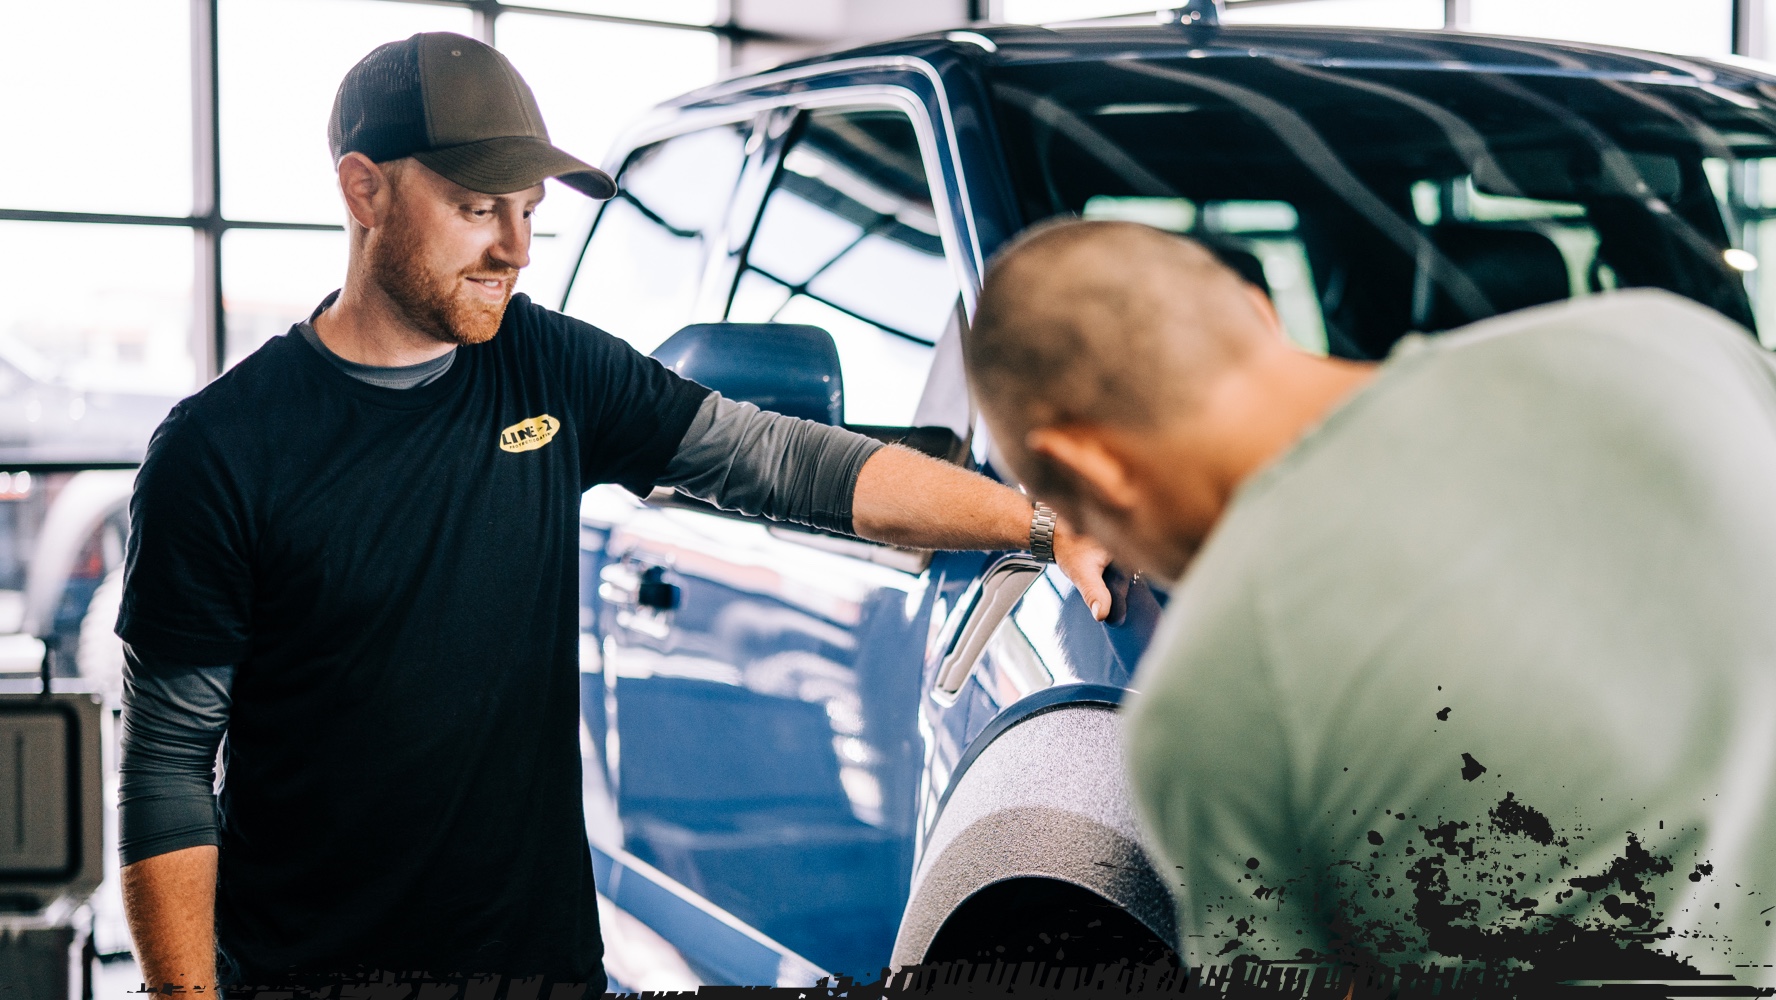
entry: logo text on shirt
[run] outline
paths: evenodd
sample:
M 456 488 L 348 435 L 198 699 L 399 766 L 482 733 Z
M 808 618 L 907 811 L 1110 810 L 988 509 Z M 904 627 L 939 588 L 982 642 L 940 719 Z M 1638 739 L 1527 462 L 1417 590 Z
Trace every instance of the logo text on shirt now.
M 543 447 L 553 438 L 560 426 L 560 422 L 552 416 L 545 414 L 523 420 L 502 430 L 500 434 L 499 447 L 506 452 L 523 452 Z

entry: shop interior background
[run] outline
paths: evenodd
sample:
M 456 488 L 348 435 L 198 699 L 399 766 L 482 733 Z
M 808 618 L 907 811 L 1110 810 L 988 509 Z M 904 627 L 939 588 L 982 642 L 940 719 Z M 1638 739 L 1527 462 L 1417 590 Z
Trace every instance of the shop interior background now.
M 0 63 L 0 92 L 8 93 L 9 155 L 0 158 L 0 272 L 11 278 L 11 293 L 0 297 L 0 422 L 94 422 L 85 400 L 109 392 L 147 401 L 111 414 L 117 433 L 142 440 L 171 405 L 303 318 L 344 276 L 346 240 L 326 142 L 326 118 L 343 73 L 375 45 L 422 31 L 452 30 L 490 41 L 509 56 L 531 84 L 556 144 L 600 160 L 622 128 L 659 100 L 814 49 L 901 31 L 880 0 L 540 0 L 521 6 L 474 0 L 0 0 L 7 55 Z M 1225 21 L 1465 30 L 1590 41 L 1712 57 L 1762 57 L 1776 47 L 1760 0 L 1229 0 Z M 47 629 L 83 658 L 105 656 L 124 527 L 105 523 L 81 544 L 64 599 L 37 621 L 25 621 L 31 558 L 52 499 L 83 473 L 0 470 L 0 676 L 34 677 Z M 548 182 L 554 190 L 537 215 L 531 265 L 517 287 L 545 305 L 558 305 L 579 245 L 566 235 L 581 229 L 594 204 Z M 117 892 L 112 839 L 110 868 L 89 916 L 102 966 L 96 996 L 118 997 L 138 986 Z M 1111 0 L 984 0 L 947 3 L 961 19 L 1040 23 L 1152 11 L 1152 5 Z M 127 469 L 106 472 L 93 490 L 127 488 Z M 940 3 L 907 1 L 902 14 L 929 18 Z M 784 29 L 798 24 L 817 25 L 814 38 Z

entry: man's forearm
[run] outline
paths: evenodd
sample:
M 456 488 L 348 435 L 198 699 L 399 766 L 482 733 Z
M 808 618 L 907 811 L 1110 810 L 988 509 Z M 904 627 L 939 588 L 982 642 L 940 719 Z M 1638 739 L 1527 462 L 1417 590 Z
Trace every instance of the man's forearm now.
M 957 550 L 1022 550 L 1030 544 L 1032 505 L 1022 494 L 982 476 L 896 445 L 875 451 L 860 469 L 852 503 L 854 533 L 867 539 L 913 548 Z M 1054 538 L 1055 560 L 1075 585 L 1094 618 L 1103 619 L 1110 613 L 1111 595 L 1102 576 L 1110 561 L 1106 550 L 1059 523 Z
M 1022 494 L 982 476 L 902 447 L 887 447 L 871 456 L 860 471 L 853 499 L 852 517 L 855 533 L 867 539 L 912 548 L 960 550 L 1022 549 L 1028 544 L 1031 504 Z
M 214 920 L 217 862 L 217 847 L 198 846 L 156 855 L 121 868 L 124 907 L 145 986 L 150 990 L 213 994 L 216 987 Z

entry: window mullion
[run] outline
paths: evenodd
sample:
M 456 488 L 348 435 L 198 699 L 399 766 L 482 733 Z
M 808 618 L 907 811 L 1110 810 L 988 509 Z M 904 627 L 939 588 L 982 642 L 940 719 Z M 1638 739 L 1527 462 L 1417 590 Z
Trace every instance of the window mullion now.
M 192 29 L 191 50 L 193 137 L 193 210 L 196 259 L 193 286 L 193 356 L 204 380 L 220 374 L 226 358 L 226 335 L 222 296 L 221 241 L 224 228 L 221 212 L 219 125 L 219 95 L 218 0 L 191 0 Z
M 500 11 L 500 4 L 495 0 L 489 0 L 489 2 L 477 2 L 473 4 L 473 34 L 476 39 L 490 46 L 495 45 L 497 17 Z

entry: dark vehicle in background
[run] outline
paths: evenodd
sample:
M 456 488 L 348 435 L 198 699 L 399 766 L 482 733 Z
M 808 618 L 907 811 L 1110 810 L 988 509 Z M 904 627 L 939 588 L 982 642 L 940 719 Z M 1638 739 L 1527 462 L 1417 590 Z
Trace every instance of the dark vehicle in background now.
M 986 260 L 1024 227 L 1060 215 L 1139 220 L 1200 238 L 1273 298 L 1292 338 L 1305 350 L 1379 360 L 1409 331 L 1436 333 L 1509 310 L 1626 287 L 1669 288 L 1747 326 L 1776 328 L 1776 292 L 1759 283 L 1776 199 L 1776 81 L 1752 68 L 1590 46 L 1436 32 L 1224 27 L 1163 23 L 977 28 L 861 48 L 718 84 L 658 109 L 609 161 L 621 190 L 596 219 L 564 309 L 652 351 L 686 323 L 806 324 L 829 332 L 837 353 L 787 351 L 746 362 L 745 327 L 718 328 L 696 366 L 675 346 L 683 372 L 760 400 L 826 378 L 844 423 L 1001 476 L 967 393 L 959 352 Z M 1042 933 L 1070 932 L 1066 962 L 1156 956 L 1180 945 L 1167 878 L 1141 852 L 1121 768 L 1117 708 L 1164 606 L 1165 595 L 1136 579 L 1108 624 L 1095 623 L 1064 576 L 1017 553 L 914 553 L 717 512 L 666 493 L 642 500 L 600 487 L 583 504 L 582 692 L 589 824 L 601 884 L 617 904 L 655 928 L 706 981 L 807 983 L 814 969 L 871 977 L 889 963 L 1030 956 Z

